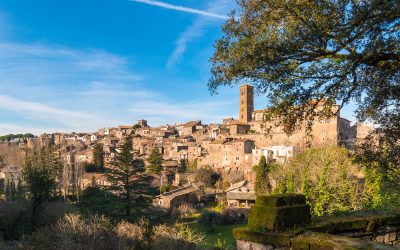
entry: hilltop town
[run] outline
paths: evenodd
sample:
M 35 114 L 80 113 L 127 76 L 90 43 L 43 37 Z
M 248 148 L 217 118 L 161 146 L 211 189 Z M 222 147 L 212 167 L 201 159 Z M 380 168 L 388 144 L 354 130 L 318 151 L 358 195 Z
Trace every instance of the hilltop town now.
M 267 161 L 284 163 L 301 152 L 308 144 L 312 147 L 331 146 L 341 146 L 351 148 L 358 142 L 362 141 L 373 129 L 365 124 L 350 125 L 350 121 L 341 117 L 339 112 L 329 119 L 317 120 L 313 125 L 311 135 L 307 133 L 305 127 L 301 127 L 292 134 L 287 135 L 280 126 L 276 126 L 271 122 L 266 124 L 263 117 L 265 110 L 254 110 L 254 90 L 252 85 L 242 85 L 239 91 L 239 108 L 238 118 L 228 118 L 223 120 L 221 124 L 203 124 L 200 120 L 187 122 L 182 124 L 166 125 L 155 127 L 150 126 L 146 120 L 139 120 L 133 125 L 122 125 L 115 127 L 103 128 L 93 133 L 63 133 L 43 134 L 37 137 L 19 138 L 1 143 L 1 149 L 9 159 L 1 171 L 3 185 L 13 180 L 16 184 L 21 178 L 25 155 L 28 149 L 38 149 L 53 146 L 53 160 L 61 164 L 63 180 L 60 180 L 65 195 L 73 194 L 78 190 L 83 190 L 94 181 L 100 185 L 110 185 L 101 171 L 91 168 L 95 162 L 96 155 L 101 158 L 104 163 L 104 167 L 112 167 L 116 152 L 125 137 L 132 136 L 132 150 L 138 159 L 144 160 L 145 165 L 152 151 L 156 148 L 162 156 L 162 170 L 160 176 L 155 176 L 158 181 L 156 185 L 169 187 L 164 191 L 174 191 L 155 197 L 155 204 L 170 209 L 177 207 L 186 200 L 172 204 L 165 205 L 168 195 L 184 195 L 197 191 L 190 185 L 196 182 L 193 172 L 182 171 L 182 167 L 195 169 L 208 168 L 219 175 L 224 184 L 220 186 L 218 192 L 231 192 L 240 190 L 245 185 L 247 194 L 244 199 L 234 195 L 227 201 L 229 205 L 238 206 L 254 202 L 255 197 L 253 188 L 254 176 L 253 166 L 259 163 L 261 156 L 265 156 Z M 339 110 L 338 106 L 334 104 L 333 109 Z M 266 132 L 268 126 L 270 131 Z

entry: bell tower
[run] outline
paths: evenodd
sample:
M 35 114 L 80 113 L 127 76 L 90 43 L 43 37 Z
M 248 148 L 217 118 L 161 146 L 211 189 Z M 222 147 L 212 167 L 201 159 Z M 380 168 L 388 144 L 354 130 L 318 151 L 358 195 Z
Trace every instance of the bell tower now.
M 239 102 L 240 100 L 239 107 L 239 119 L 240 123 L 247 123 L 251 121 L 252 119 L 252 113 L 254 109 L 254 87 L 250 85 L 246 84 L 241 86 L 240 87 L 240 95 Z

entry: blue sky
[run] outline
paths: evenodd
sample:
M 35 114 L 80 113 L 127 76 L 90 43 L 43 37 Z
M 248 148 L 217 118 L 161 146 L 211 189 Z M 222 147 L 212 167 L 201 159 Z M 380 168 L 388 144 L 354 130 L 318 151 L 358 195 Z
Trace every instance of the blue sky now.
M 49 132 L 94 131 L 99 128 L 124 124 L 133 124 L 137 120 L 143 118 L 148 120 L 150 125 L 171 124 L 200 118 L 204 122 L 220 122 L 223 117 L 237 116 L 238 105 L 237 88 L 221 88 L 218 95 L 210 95 L 206 85 L 210 75 L 210 65 L 208 61 L 213 52 L 213 42 L 221 36 L 221 27 L 228 12 L 235 7 L 233 0 L 170 0 L 166 1 L 140 0 L 0 0 L 0 134 L 28 132 L 36 133 Z M 261 95 L 256 100 L 256 108 L 265 108 L 266 101 Z M 344 116 L 351 119 L 350 110 L 343 110 Z

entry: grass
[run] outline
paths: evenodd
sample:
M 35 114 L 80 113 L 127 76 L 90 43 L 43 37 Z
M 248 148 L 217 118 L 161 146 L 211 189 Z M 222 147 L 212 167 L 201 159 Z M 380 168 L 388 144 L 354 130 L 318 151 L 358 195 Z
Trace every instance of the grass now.
M 229 249 L 236 249 L 236 244 L 235 240 L 233 236 L 233 229 L 237 227 L 244 226 L 242 225 L 226 225 L 216 226 L 214 231 L 210 231 L 197 223 L 194 223 L 189 226 L 191 227 L 195 230 L 199 232 L 202 232 L 205 236 L 205 243 L 201 247 L 205 249 L 208 249 L 213 246 L 215 242 L 219 239 L 224 242 L 224 239 L 226 243 L 229 247 Z
M 236 242 L 233 235 L 233 228 L 244 226 L 241 224 L 227 225 L 223 225 L 215 226 L 214 230 L 210 232 L 210 229 L 200 225 L 197 221 L 202 213 L 208 210 L 219 212 L 223 211 L 223 207 L 216 202 L 208 202 L 204 208 L 198 209 L 196 213 L 191 216 L 195 220 L 192 222 L 187 224 L 193 229 L 204 234 L 205 236 L 205 241 L 203 245 L 201 245 L 201 249 L 209 249 L 213 247 L 215 242 L 219 239 L 222 241 L 225 241 L 226 245 L 232 250 L 236 249 Z

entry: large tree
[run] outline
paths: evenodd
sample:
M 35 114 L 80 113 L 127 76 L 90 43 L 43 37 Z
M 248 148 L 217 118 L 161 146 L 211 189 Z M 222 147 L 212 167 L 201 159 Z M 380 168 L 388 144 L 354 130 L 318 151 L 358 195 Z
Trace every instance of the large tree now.
M 381 117 L 388 114 L 399 114 L 400 108 L 400 31 L 400 2 L 396 0 L 371 0 L 367 1 L 351 0 L 316 0 L 312 1 L 294 0 L 238 0 L 239 7 L 223 27 L 224 36 L 215 43 L 216 51 L 212 58 L 212 77 L 209 82 L 209 88 L 215 92 L 220 85 L 233 85 L 248 81 L 261 93 L 265 94 L 271 99 L 271 106 L 266 115 L 267 121 L 280 116 L 286 132 L 292 132 L 301 121 L 312 121 L 316 114 L 326 118 L 334 114 L 330 108 L 334 102 L 343 105 L 352 100 L 358 104 L 357 112 L 360 119 Z M 326 109 L 316 109 L 318 103 L 325 104 Z M 320 102 L 310 102 L 311 98 Z
M 128 219 L 131 215 L 131 210 L 134 209 L 138 214 L 147 203 L 144 198 L 146 195 L 149 182 L 148 177 L 145 172 L 143 162 L 134 156 L 132 148 L 132 139 L 129 135 L 118 149 L 114 160 L 111 167 L 106 169 L 106 174 L 107 178 L 112 184 L 111 188 L 121 196 L 124 205 L 125 215 Z M 135 200 L 135 206 L 132 205 Z

